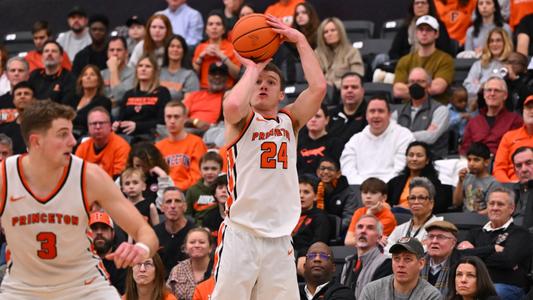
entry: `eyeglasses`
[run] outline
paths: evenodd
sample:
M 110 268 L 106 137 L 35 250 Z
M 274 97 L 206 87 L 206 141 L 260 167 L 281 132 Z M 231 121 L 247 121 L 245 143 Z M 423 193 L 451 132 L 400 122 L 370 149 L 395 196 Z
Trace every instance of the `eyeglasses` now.
M 142 266 L 144 266 L 145 269 L 149 269 L 154 267 L 154 266 L 153 262 L 149 261 L 145 261 L 145 262 L 135 264 L 134 267 L 139 268 Z
M 94 121 L 96 122 L 91 122 L 87 124 L 91 127 L 101 127 L 105 125 L 111 123 L 107 121 Z
M 487 94 L 496 93 L 502 93 L 503 91 L 502 89 L 490 88 L 485 88 L 484 87 L 483 92 Z
M 423 202 L 429 200 L 430 198 L 429 196 L 415 195 L 410 195 L 412 196 L 408 196 L 408 198 L 407 198 L 409 202 L 414 202 L 418 200 L 419 202 Z
M 452 237 L 451 237 L 441 234 L 427 234 L 425 238 L 426 239 L 430 241 L 433 241 L 435 239 L 440 242 L 449 239 L 456 239 Z
M 329 171 L 333 172 L 337 170 L 336 169 L 335 167 L 331 167 L 321 166 L 317 169 L 320 171 Z
M 306 254 L 306 258 L 310 260 L 315 259 L 317 255 L 318 255 L 321 260 L 330 260 L 331 256 L 330 254 L 323 252 L 310 252 Z

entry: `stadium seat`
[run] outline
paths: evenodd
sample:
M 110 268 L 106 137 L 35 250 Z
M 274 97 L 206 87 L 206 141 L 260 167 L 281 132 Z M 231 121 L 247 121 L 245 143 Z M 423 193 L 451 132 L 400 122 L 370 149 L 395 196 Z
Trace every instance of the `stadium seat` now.
M 363 84 L 365 91 L 365 99 L 368 101 L 371 97 L 376 95 L 379 94 L 385 94 L 389 103 L 391 103 L 393 99 L 392 92 L 392 84 L 367 82 Z
M 381 53 L 387 53 L 391 46 L 393 40 L 387 39 L 365 39 L 363 40 L 356 41 L 352 43 L 353 47 L 358 49 L 363 57 L 370 55 L 374 55 Z
M 345 258 L 350 255 L 352 255 L 356 253 L 356 249 L 354 247 L 344 246 L 333 246 L 329 247 L 331 248 L 333 254 L 334 262 L 336 266 L 335 277 L 340 279 L 340 275 L 345 262 Z
M 365 39 L 371 39 L 374 35 L 374 26 L 375 28 L 374 22 L 370 21 L 362 20 L 344 20 L 343 23 L 347 32 L 348 38 L 352 42 L 359 41 Z
M 29 43 L 33 44 L 33 36 L 31 32 L 29 31 L 20 31 L 22 32 L 17 32 L 9 33 L 4 36 L 4 41 L 3 39 L 4 44 L 15 43 Z
M 454 59 L 454 77 L 453 82 L 456 83 L 462 84 L 464 80 L 465 80 L 472 65 L 477 59 Z
M 328 218 L 330 222 L 330 236 L 328 244 L 331 245 L 343 245 L 344 242 L 341 236 L 342 224 L 342 220 L 339 216 L 331 214 L 327 214 Z
M 474 228 L 478 228 L 484 226 L 488 221 L 487 216 L 481 215 L 477 213 L 467 212 L 457 212 L 455 213 L 447 213 L 439 214 L 439 216 L 443 217 L 446 221 L 450 222 L 456 225 L 457 228 L 461 230 L 469 230 Z
M 380 34 L 380 38 L 393 40 L 399 29 L 402 25 L 403 25 L 404 21 L 403 19 L 397 19 L 393 20 L 385 21 L 382 26 Z
M 285 93 L 285 98 L 281 103 L 282 107 L 288 104 L 290 104 L 294 102 L 300 93 L 308 87 L 308 83 L 297 83 L 295 84 L 286 86 L 284 91 Z
M 397 226 L 407 222 L 412 218 L 412 215 L 407 213 L 395 213 L 397 212 L 393 213 L 397 222 Z

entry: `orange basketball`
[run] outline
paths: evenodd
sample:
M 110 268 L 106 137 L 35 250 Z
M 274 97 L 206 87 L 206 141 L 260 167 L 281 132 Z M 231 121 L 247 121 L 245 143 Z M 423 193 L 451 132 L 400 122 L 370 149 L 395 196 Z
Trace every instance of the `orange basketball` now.
M 281 43 L 281 39 L 279 34 L 273 31 L 271 26 L 267 24 L 265 15 L 261 14 L 250 14 L 239 19 L 232 30 L 232 41 L 234 48 L 241 56 L 252 60 L 256 62 L 260 62 L 272 57 L 278 49 Z

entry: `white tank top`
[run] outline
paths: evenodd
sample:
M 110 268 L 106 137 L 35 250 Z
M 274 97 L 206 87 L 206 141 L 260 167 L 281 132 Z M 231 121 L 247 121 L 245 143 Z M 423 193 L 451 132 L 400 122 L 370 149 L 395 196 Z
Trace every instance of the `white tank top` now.
M 296 152 L 297 142 L 291 119 L 287 112 L 281 110 L 275 118 L 266 118 L 257 113 L 253 113 L 237 140 L 228 147 L 228 189 L 230 194 L 226 204 L 228 213 L 228 224 L 234 224 L 249 231 L 256 236 L 273 238 L 290 235 L 297 223 L 301 209 L 299 197 L 298 178 L 296 167 Z
M 65 170 L 61 179 L 50 195 L 45 198 L 39 198 L 34 195 L 26 182 L 21 162 L 23 156 L 16 155 L 8 158 L 2 166 L 3 187 L 8 187 L 2 190 L 0 196 L 0 208 L 1 224 L 5 231 L 8 248 L 11 254 L 8 264 L 9 275 L 12 279 L 23 282 L 33 286 L 56 286 L 78 281 L 90 284 L 92 280 L 100 276 L 108 277 L 99 257 L 94 253 L 90 236 L 90 229 L 88 223 L 88 203 L 84 193 L 85 180 L 84 176 L 85 164 L 79 157 L 71 156 L 70 164 Z

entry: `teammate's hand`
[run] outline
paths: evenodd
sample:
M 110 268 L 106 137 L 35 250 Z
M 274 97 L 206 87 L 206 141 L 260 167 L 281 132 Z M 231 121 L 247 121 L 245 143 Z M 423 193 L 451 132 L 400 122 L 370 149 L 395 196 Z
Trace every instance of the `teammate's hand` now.
M 299 31 L 291 27 L 284 23 L 279 19 L 272 15 L 268 14 L 269 15 L 266 15 L 267 20 L 267 24 L 271 26 L 274 31 L 282 36 L 282 39 L 292 43 L 296 43 L 303 38 L 305 40 L 305 36 Z
M 149 258 L 149 256 L 146 250 L 142 248 L 126 242 L 123 242 L 114 252 L 106 255 L 105 258 L 109 260 L 113 260 L 117 268 L 126 268 L 128 267 L 144 261 Z

